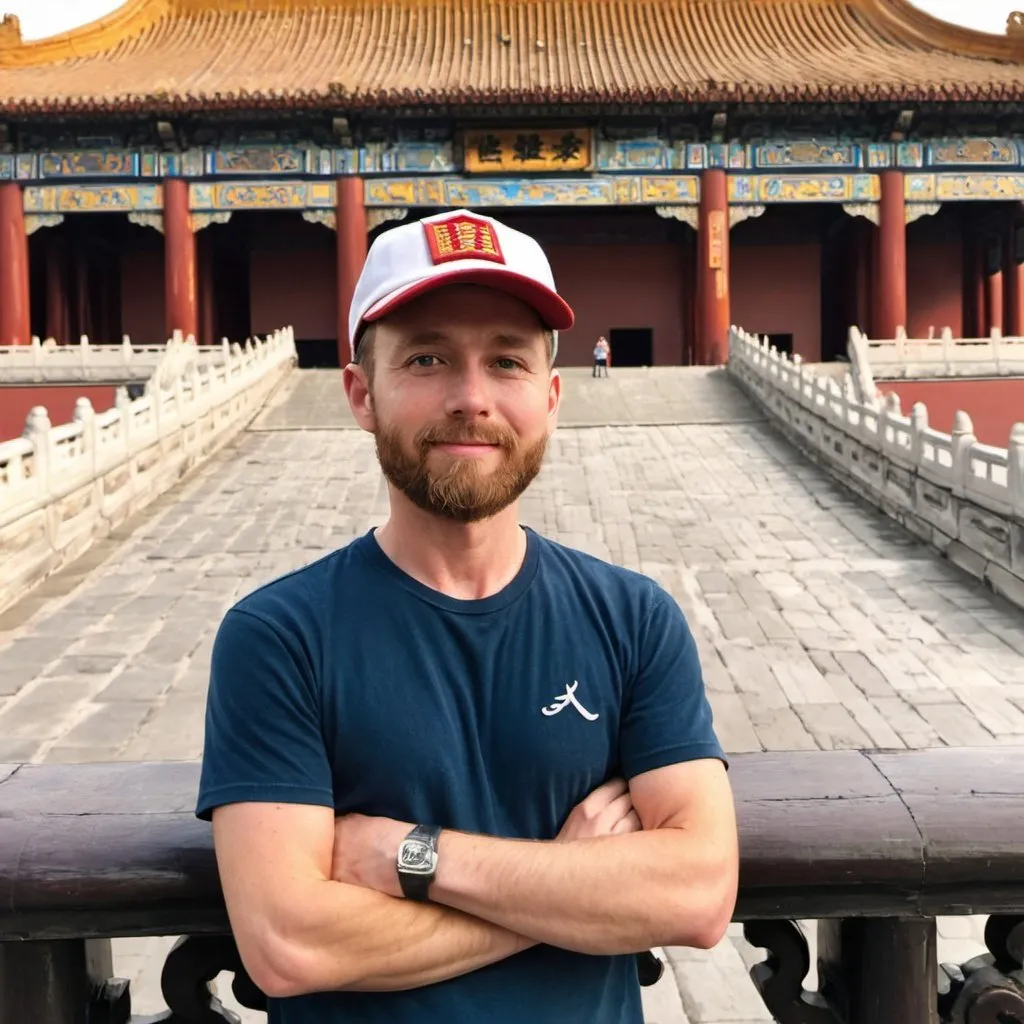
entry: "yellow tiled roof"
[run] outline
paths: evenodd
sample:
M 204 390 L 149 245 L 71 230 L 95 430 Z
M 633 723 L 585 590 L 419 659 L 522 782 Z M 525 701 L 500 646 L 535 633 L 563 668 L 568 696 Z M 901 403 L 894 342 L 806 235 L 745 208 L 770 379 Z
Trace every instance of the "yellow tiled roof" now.
M 902 0 L 131 0 L 108 18 L 52 39 L 22 44 L 15 19 L 0 27 L 0 110 L 7 113 L 200 110 L 299 107 L 376 108 L 432 104 L 749 102 L 826 101 L 1014 100 L 1024 98 L 1024 38 L 988 36 L 939 23 Z

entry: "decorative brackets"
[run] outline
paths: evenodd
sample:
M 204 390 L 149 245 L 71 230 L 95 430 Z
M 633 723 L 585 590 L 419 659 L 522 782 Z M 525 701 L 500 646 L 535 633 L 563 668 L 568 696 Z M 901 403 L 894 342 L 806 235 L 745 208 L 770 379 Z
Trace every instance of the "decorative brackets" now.
M 937 202 L 906 203 L 905 214 L 905 218 L 907 225 L 923 217 L 935 215 L 940 211 L 942 204 Z
M 404 220 L 408 215 L 408 209 L 400 208 L 391 208 L 383 207 L 381 208 L 371 208 L 367 210 L 367 231 L 370 232 L 382 224 L 391 221 L 397 221 Z
M 687 224 L 694 230 L 698 230 L 699 222 L 699 207 L 690 205 L 675 205 L 671 206 L 656 206 L 655 211 L 660 217 L 668 219 L 675 219 Z
M 225 224 L 229 222 L 232 216 L 231 212 L 223 212 L 201 213 L 191 213 L 192 231 L 196 233 L 206 228 L 212 224 Z
M 332 230 L 336 230 L 337 226 L 337 218 L 335 210 L 311 209 L 307 209 L 302 212 L 302 216 L 305 221 L 315 224 L 320 224 Z
M 45 228 L 50 228 L 58 226 L 65 220 L 64 216 L 60 214 L 25 214 L 25 225 L 26 235 L 32 235 L 38 230 Z
M 128 221 L 139 226 L 153 228 L 162 234 L 164 230 L 164 220 L 162 212 L 144 212 L 135 211 L 128 213 Z
M 842 204 L 844 210 L 850 217 L 864 217 L 877 226 L 880 222 L 880 209 L 878 203 L 869 203 L 846 203 Z
M 756 204 L 752 205 L 729 206 L 729 222 L 730 228 L 748 219 L 760 217 L 765 213 L 766 206 L 761 204 Z

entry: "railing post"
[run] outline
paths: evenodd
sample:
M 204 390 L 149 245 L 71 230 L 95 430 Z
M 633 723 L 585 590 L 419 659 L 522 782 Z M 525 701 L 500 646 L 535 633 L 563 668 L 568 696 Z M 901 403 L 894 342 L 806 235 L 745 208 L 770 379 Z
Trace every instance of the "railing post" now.
M 93 1024 L 97 1019 L 98 1004 L 106 1003 L 104 1020 L 114 1024 L 127 1024 L 130 1013 L 126 989 L 123 998 L 110 1002 L 107 987 L 113 976 L 111 948 L 109 939 L 7 942 L 0 944 L 0 1020 L 6 1024 Z
M 1024 523 L 1024 422 L 1020 422 L 1013 425 L 1008 444 L 1008 495 L 1010 507 L 1014 515 Z
M 95 411 L 89 398 L 83 396 L 76 400 L 73 415 L 73 420 L 81 424 L 82 432 L 82 446 L 90 477 L 95 478 L 98 467 L 98 437 L 95 418 Z
M 22 436 L 33 442 L 33 458 L 32 474 L 37 483 L 36 490 L 38 498 L 43 499 L 48 497 L 50 493 L 49 467 L 50 463 L 50 432 L 52 427 L 46 408 L 42 406 L 36 406 L 30 410 Z
M 819 990 L 847 1024 L 938 1024 L 937 981 L 938 975 L 935 920 L 930 918 L 868 918 L 818 921 Z
M 956 412 L 951 436 L 952 476 L 952 493 L 957 497 L 964 498 L 967 484 L 972 475 L 971 458 L 971 450 L 976 441 L 970 416 L 961 410 Z

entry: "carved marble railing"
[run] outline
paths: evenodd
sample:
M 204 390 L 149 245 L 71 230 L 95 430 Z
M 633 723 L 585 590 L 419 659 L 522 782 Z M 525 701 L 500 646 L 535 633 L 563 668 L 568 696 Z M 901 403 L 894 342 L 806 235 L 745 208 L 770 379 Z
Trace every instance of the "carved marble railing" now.
M 820 376 L 758 338 L 734 327 L 730 334 L 729 374 L 771 415 L 773 420 L 799 447 L 854 490 L 1010 600 L 1024 607 L 1024 421 L 1013 426 L 1006 449 L 978 443 L 968 414 L 957 412 L 952 435 L 929 428 L 926 407 L 918 402 L 908 417 L 901 413 L 898 396 L 890 393 L 880 402 L 869 381 L 849 373 L 844 380 Z
M 995 328 L 987 338 L 954 338 L 950 328 L 943 329 L 939 337 L 909 338 L 902 329 L 891 340 L 869 339 L 855 327 L 851 327 L 848 349 L 851 363 L 864 362 L 876 380 L 976 377 L 1024 376 L 1024 337 L 1005 337 Z
M 775 1020 L 790 1024 L 1024 1024 L 1024 751 L 1024 747 L 894 752 L 829 751 L 733 755 L 731 773 L 740 831 L 741 873 L 735 919 L 743 922 L 748 940 L 768 953 L 750 974 Z M 247 976 L 229 933 L 209 827 L 192 816 L 200 766 L 193 762 L 0 767 L 0 1021 L 4 1024 L 128 1024 L 203 1024 L 230 1019 L 207 984 L 222 971 L 234 974 L 234 993 L 242 1004 L 260 1010 L 266 1001 Z M 114 973 L 109 938 L 154 935 L 180 937 L 163 967 L 162 990 L 170 1011 L 152 1018 L 132 1017 L 130 985 Z M 985 950 L 965 964 L 939 965 L 936 954 L 936 916 L 989 913 Z M 798 919 L 818 921 L 818 989 L 805 989 L 811 955 Z
M 117 384 L 147 381 L 167 352 L 167 344 L 143 346 L 133 344 L 127 335 L 120 344 L 94 344 L 84 335 L 76 345 L 61 345 L 34 337 L 30 345 L 14 346 L 0 346 L 0 385 L 113 383 Z M 225 361 L 231 349 L 226 338 L 219 346 L 190 347 L 200 363 Z M 185 341 L 177 334 L 172 342 Z
M 286 327 L 263 340 L 227 347 L 218 360 L 201 361 L 192 343 L 172 339 L 152 365 L 144 393 L 133 401 L 121 387 L 114 407 L 97 415 L 87 398 L 79 398 L 72 422 L 54 426 L 41 405 L 30 412 L 22 437 L 0 444 L 0 610 L 9 604 L 35 582 L 82 553 L 96 539 L 151 502 L 238 433 L 250 420 L 297 361 L 293 330 Z

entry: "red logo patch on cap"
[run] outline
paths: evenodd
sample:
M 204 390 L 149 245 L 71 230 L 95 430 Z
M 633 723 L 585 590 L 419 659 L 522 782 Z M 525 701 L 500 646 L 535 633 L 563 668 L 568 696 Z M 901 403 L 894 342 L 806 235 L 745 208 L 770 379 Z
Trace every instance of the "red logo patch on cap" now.
M 445 221 L 424 223 L 424 229 L 434 265 L 461 259 L 480 259 L 506 263 L 493 225 L 482 219 L 462 214 Z

